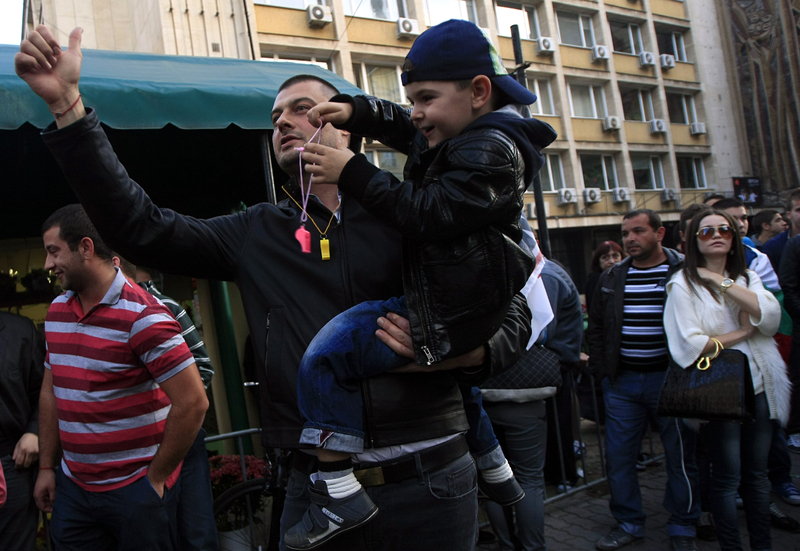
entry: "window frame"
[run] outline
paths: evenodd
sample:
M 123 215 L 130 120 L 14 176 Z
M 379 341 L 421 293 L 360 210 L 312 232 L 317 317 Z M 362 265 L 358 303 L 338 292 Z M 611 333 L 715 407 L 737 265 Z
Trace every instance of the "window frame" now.
M 355 4 L 357 12 L 363 6 L 369 11 L 370 4 L 362 2 L 358 0 L 343 0 L 342 5 L 344 14 L 349 17 L 355 17 L 367 19 L 372 19 L 380 21 L 394 21 L 401 17 L 407 17 L 408 10 L 406 0 L 385 0 L 389 8 L 389 17 L 385 18 L 377 17 L 374 13 L 371 15 L 363 15 L 363 13 L 357 13 L 353 11 L 353 5 Z M 324 6 L 324 0 L 310 0 L 311 2 L 315 1 Z
M 401 78 L 402 70 L 401 66 L 394 64 L 386 64 L 386 65 L 364 61 L 357 61 L 353 60 L 353 65 L 358 67 L 358 71 L 354 71 L 356 78 L 356 85 L 368 94 L 383 97 L 372 90 L 372 84 L 369 78 L 367 67 L 386 68 L 394 68 L 396 77 L 396 82 L 398 87 L 399 101 L 395 102 L 401 105 L 409 105 L 404 86 L 402 84 Z
M 426 22 L 430 26 L 434 26 L 447 20 L 452 19 L 463 19 L 471 22 L 479 26 L 479 22 L 476 3 L 475 0 L 424 0 L 423 5 L 423 10 Z M 444 4 L 446 2 L 454 6 L 458 6 L 457 14 L 451 13 L 447 18 L 440 21 L 434 20 L 431 16 L 431 11 L 429 5 L 431 2 Z M 462 3 L 466 12 L 466 18 L 462 17 Z
M 570 104 L 570 108 L 571 118 L 592 119 L 602 119 L 608 116 L 608 110 L 603 85 L 588 84 L 584 84 L 568 82 L 568 96 Z M 581 86 L 589 88 L 592 108 L 595 116 L 591 117 L 577 116 L 575 113 L 572 88 L 574 86 Z M 595 89 L 599 89 L 603 108 L 603 113 L 599 115 L 598 108 L 597 99 L 595 95 Z
M 575 47 L 590 48 L 594 47 L 596 44 L 596 36 L 594 32 L 593 25 L 592 16 L 577 12 L 573 12 L 566 10 L 556 10 L 556 25 L 559 36 L 559 44 L 562 44 Z M 564 42 L 562 38 L 561 30 L 560 15 L 561 13 L 577 17 L 582 42 L 580 45 Z M 583 24 L 588 20 L 588 28 L 591 40 L 590 44 L 586 43 L 586 29 Z
M 381 143 L 376 141 L 376 146 L 367 146 L 364 151 L 365 154 L 371 164 L 396 176 L 399 180 L 403 180 L 403 171 L 407 157 L 406 155 L 396 150 L 387 147 Z M 403 158 L 399 166 L 400 170 L 399 174 L 395 173 L 388 169 L 382 168 L 380 160 L 380 154 L 385 154 L 388 153 L 395 155 L 401 155 Z
M 613 154 L 609 155 L 600 153 L 579 153 L 579 159 L 581 166 L 581 179 L 584 189 L 600 189 L 600 191 L 609 191 L 619 186 L 619 183 L 614 156 Z M 584 156 L 600 157 L 603 176 L 603 187 L 597 188 L 586 185 L 584 165 Z M 613 182 L 610 182 L 608 175 L 609 169 L 608 164 L 610 160 L 611 171 L 613 174 Z M 609 184 L 614 183 L 613 187 Z
M 680 189 L 708 189 L 703 157 L 690 155 L 676 155 L 676 164 L 678 164 L 678 176 Z M 680 167 L 680 160 L 684 159 L 691 161 L 693 183 L 694 185 L 690 187 L 684 187 L 680 179 L 681 172 Z
M 669 109 L 669 96 L 676 96 L 680 98 L 681 109 L 686 122 L 677 122 L 672 120 L 672 113 L 669 111 L 670 124 L 677 124 L 689 125 L 698 122 L 696 107 L 693 94 L 689 94 L 677 92 L 667 92 L 668 99 L 667 104 Z
M 617 25 L 624 25 L 628 33 L 628 38 L 632 51 L 630 52 L 621 51 L 614 49 L 613 32 L 612 30 L 612 47 L 614 52 L 631 55 L 640 55 L 644 50 L 644 44 L 642 38 L 641 28 L 639 24 L 618 20 L 613 20 L 609 20 L 609 28 L 612 24 Z
M 631 157 L 631 163 L 633 166 L 633 161 L 635 157 L 646 157 L 648 161 L 650 169 L 650 185 L 653 187 L 641 188 L 636 185 L 636 179 L 634 175 L 634 186 L 637 191 L 658 191 L 666 188 L 662 162 L 660 156 L 656 155 L 643 155 L 633 154 Z
M 498 36 L 510 37 L 510 26 L 508 34 L 504 34 L 505 30 L 500 28 L 500 18 L 497 12 L 499 7 L 506 9 L 516 9 L 509 5 L 519 6 L 519 11 L 524 12 L 523 19 L 529 28 L 525 29 L 529 37 L 522 37 L 520 38 L 531 40 L 538 40 L 541 36 L 541 29 L 538 14 L 538 6 L 505 0 L 496 0 L 494 5 Z M 507 5 L 505 6 L 500 6 L 500 2 Z M 533 26 L 531 29 L 531 22 Z
M 536 102 L 530 106 L 531 112 L 532 114 L 545 116 L 556 116 L 551 83 L 549 78 L 527 77 L 528 89 L 532 91 L 537 97 L 537 102 Z M 547 97 L 549 100 L 549 112 L 544 112 L 543 108 L 542 95 L 540 92 L 541 88 L 540 83 L 545 82 L 547 89 Z
M 556 193 L 558 190 L 566 188 L 566 182 L 564 177 L 564 173 L 562 157 L 560 153 L 549 153 L 545 155 L 545 160 L 544 164 L 540 170 L 540 182 L 542 173 L 546 174 L 549 184 L 550 189 L 544 189 L 544 182 L 542 182 L 542 191 L 546 193 Z M 558 181 L 555 179 L 553 169 L 553 157 L 557 163 Z M 533 193 L 533 190 L 529 188 L 528 193 Z
M 623 116 L 625 121 L 644 122 L 649 122 L 655 118 L 655 114 L 652 99 L 652 94 L 649 89 L 639 88 L 627 88 L 624 92 L 636 92 L 640 111 L 642 115 L 643 121 L 638 121 L 635 119 L 628 119 L 624 111 L 624 102 L 623 105 Z M 622 88 L 620 91 L 620 96 L 624 95 Z

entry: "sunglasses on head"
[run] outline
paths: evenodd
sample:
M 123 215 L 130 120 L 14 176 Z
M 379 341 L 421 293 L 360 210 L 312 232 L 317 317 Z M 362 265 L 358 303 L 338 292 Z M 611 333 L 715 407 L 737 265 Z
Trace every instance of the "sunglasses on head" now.
M 725 225 L 717 227 L 709 227 L 701 228 L 696 234 L 699 240 L 704 241 L 712 239 L 715 233 L 719 233 L 720 237 L 726 240 L 732 238 L 732 228 L 728 226 Z

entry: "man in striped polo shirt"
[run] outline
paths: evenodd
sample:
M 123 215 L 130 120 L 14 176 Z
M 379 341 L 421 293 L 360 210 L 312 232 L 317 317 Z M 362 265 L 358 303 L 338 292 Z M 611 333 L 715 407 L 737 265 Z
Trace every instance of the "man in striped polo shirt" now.
M 40 471 L 33 494 L 41 510 L 52 513 L 51 530 L 57 548 L 78 550 L 99 548 L 169 550 L 176 548 L 175 512 L 181 462 L 201 426 L 208 403 L 200 374 L 181 335 L 181 328 L 164 305 L 130 281 L 112 263 L 112 253 L 99 236 L 80 205 L 70 205 L 55 212 L 43 225 L 43 240 L 47 255 L 45 268 L 53 271 L 66 292 L 52 302 L 45 321 L 47 352 L 40 402 Z M 64 453 L 59 466 L 59 451 Z
M 590 351 L 589 368 L 602 379 L 606 411 L 606 450 L 611 512 L 619 524 L 608 535 L 598 540 L 596 547 L 603 551 L 615 550 L 629 544 L 641 542 L 644 536 L 645 519 L 636 466 L 642 438 L 651 418 L 657 419 L 665 454 L 668 479 L 664 505 L 670 515 L 667 525 L 672 550 L 695 550 L 695 526 L 700 515 L 696 494 L 697 471 L 694 460 L 694 434 L 678 419 L 656 417 L 658 399 L 669 360 L 663 325 L 666 281 L 683 266 L 683 256 L 660 245 L 666 231 L 657 212 L 647 209 L 628 212 L 622 220 L 623 244 L 629 257 L 603 273 L 599 281 L 591 311 L 587 335 Z

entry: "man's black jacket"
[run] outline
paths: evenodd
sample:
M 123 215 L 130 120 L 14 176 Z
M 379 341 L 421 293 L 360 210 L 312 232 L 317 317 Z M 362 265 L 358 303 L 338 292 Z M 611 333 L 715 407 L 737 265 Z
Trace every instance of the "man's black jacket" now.
M 344 194 L 340 208 L 341 222 L 334 221 L 328 233 L 331 260 L 321 260 L 318 236 L 309 223 L 312 234 L 312 254 L 303 254 L 294 235 L 299 226 L 300 210 L 287 200 L 276 206 L 260 203 L 240 213 L 201 220 L 155 206 L 141 187 L 131 180 L 117 158 L 98 122 L 96 114 L 91 109 L 85 118 L 58 131 L 49 126 L 42 135 L 105 242 L 131 261 L 170 273 L 237 283 L 240 291 L 256 355 L 264 442 L 267 447 L 297 448 L 303 423 L 297 408 L 296 379 L 298 366 L 307 345 L 329 319 L 360 302 L 402 296 L 400 235 L 362 209 L 355 200 Z M 362 383 L 367 447 L 381 447 L 441 437 L 468 429 L 460 393 L 452 376 L 445 372 L 409 374 L 389 374 L 366 380 Z M 491 370 L 513 365 L 530 334 L 530 313 L 523 299 L 513 302 L 504 327 L 488 342 L 489 360 L 476 377 L 487 377 Z M 307 213 L 324 229 L 332 214 L 323 204 L 311 199 Z
M 589 323 L 586 336 L 589 346 L 589 370 L 600 380 L 608 377 L 613 381 L 618 373 L 620 356 L 625 288 L 628 270 L 633 260 L 630 256 L 602 273 L 589 311 Z M 674 273 L 683 268 L 683 255 L 671 249 L 664 248 L 669 266 L 668 272 L 663 282 L 664 287 Z

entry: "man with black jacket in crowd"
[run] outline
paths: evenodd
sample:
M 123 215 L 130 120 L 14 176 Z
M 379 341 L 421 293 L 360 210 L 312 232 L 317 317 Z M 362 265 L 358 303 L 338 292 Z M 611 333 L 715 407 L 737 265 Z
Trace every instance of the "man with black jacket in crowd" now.
M 297 149 L 309 141 L 317 129 L 309 124 L 306 114 L 311 107 L 332 97 L 337 90 L 317 77 L 297 76 L 282 85 L 272 110 L 274 151 L 279 165 L 293 178 L 286 188 L 290 198 L 275 206 L 261 203 L 237 214 L 201 220 L 156 207 L 125 172 L 102 131 L 96 113 L 85 109 L 79 97 L 80 28 L 71 33 L 69 50 L 62 52 L 50 31 L 41 26 L 22 43 L 16 62 L 17 73 L 47 102 L 59 128 L 48 127 L 42 135 L 105 240 L 128 258 L 167 272 L 238 283 L 257 356 L 264 444 L 268 447 L 297 448 L 302 425 L 296 402 L 296 373 L 303 351 L 320 328 L 337 314 L 360 302 L 402 295 L 400 235 L 364 210 L 334 185 L 311 186 L 312 199 L 303 208 L 300 193 Z M 406 373 L 392 373 L 362 381 L 368 450 L 357 456 L 355 469 L 375 475 L 361 481 L 381 511 L 372 522 L 331 542 L 328 548 L 348 550 L 398 548 L 438 551 L 472 549 L 477 533 L 476 471 L 462 435 L 468 428 L 456 379 L 471 384 L 515 362 L 530 335 L 530 312 L 521 295 L 512 304 L 503 327 L 484 345 L 463 356 L 426 368 L 408 365 Z M 315 456 L 295 450 L 280 533 L 300 521 L 309 504 L 307 474 L 315 470 Z M 411 355 L 406 320 L 390 315 L 377 321 L 379 338 L 400 353 Z M 311 254 L 304 254 L 295 236 L 303 209 L 311 222 Z M 349 135 L 326 124 L 320 133 L 320 144 L 346 148 Z M 330 252 L 324 256 L 323 239 Z
M 33 496 L 37 473 L 36 467 L 39 453 L 38 423 L 39 397 L 44 371 L 44 345 L 31 320 L 20 316 L 0 311 L 0 459 L 6 480 L 7 490 L 7 502 L 0 510 L 0 548 L 10 551 L 32 551 L 35 546 L 39 515 Z
M 649 209 L 638 209 L 625 214 L 622 221 L 623 245 L 629 257 L 601 274 L 590 311 L 587 338 L 589 345 L 589 368 L 602 382 L 606 413 L 606 451 L 611 513 L 619 524 L 608 535 L 597 541 L 596 548 L 602 551 L 612 551 L 644 540 L 645 516 L 636 468 L 636 461 L 647 425 L 652 417 L 657 420 L 664 449 L 667 473 L 667 485 L 664 505 L 670 515 L 667 526 L 672 551 L 691 551 L 695 549 L 696 524 L 700 514 L 696 492 L 697 474 L 694 458 L 695 435 L 680 419 L 657 417 L 658 398 L 669 362 L 669 356 L 663 325 L 663 310 L 666 297 L 665 286 L 670 277 L 683 267 L 683 256 L 661 244 L 665 231 L 658 213 Z

